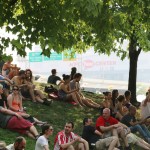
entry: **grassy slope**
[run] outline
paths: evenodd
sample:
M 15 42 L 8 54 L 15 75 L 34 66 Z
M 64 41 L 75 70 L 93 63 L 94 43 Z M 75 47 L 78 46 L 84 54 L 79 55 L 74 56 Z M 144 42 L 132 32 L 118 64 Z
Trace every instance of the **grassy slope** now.
M 88 108 L 82 109 L 72 105 L 72 104 L 56 101 L 55 100 L 51 106 L 45 106 L 41 104 L 33 104 L 32 102 L 28 101 L 24 101 L 23 103 L 27 108 L 27 112 L 35 117 L 36 117 L 41 120 L 46 121 L 51 124 L 54 128 L 54 133 L 52 137 L 50 137 L 50 149 L 53 149 L 53 145 L 55 136 L 57 133 L 58 132 L 63 129 L 66 121 L 73 121 L 75 124 L 75 132 L 80 135 L 82 130 L 82 119 L 85 117 L 91 117 L 96 119 L 97 118 L 99 114 L 97 110 L 90 109 Z M 14 140 L 16 136 L 20 136 L 18 135 L 20 134 L 12 132 L 8 130 L 2 129 L 0 129 L 0 140 L 5 141 L 7 145 L 8 144 L 13 143 Z M 35 141 L 27 137 L 26 138 L 27 140 L 27 144 L 26 149 L 29 150 L 34 150 L 35 142 Z M 38 126 L 37 128 L 40 133 L 40 129 Z
M 73 121 L 75 124 L 75 128 L 74 132 L 80 135 L 81 135 L 82 131 L 82 119 L 85 117 L 89 117 L 93 118 L 94 122 L 99 115 L 99 114 L 98 110 L 87 108 L 82 109 L 72 105 L 71 104 L 58 101 L 54 101 L 52 105 L 48 107 L 41 104 L 33 104 L 32 102 L 28 101 L 24 101 L 23 103 L 27 108 L 27 113 L 31 114 L 39 119 L 43 121 L 47 121 L 49 123 L 54 127 L 54 131 L 53 136 L 50 137 L 50 149 L 52 150 L 53 148 L 54 139 L 56 134 L 63 129 L 66 121 Z M 20 136 L 18 135 L 20 134 L 12 132 L 8 130 L 2 129 L 0 129 L 0 140 L 2 140 L 6 142 L 6 144 L 14 143 L 13 142 L 16 136 Z M 34 150 L 35 145 L 35 141 L 27 137 L 26 136 L 27 143 L 26 150 Z M 98 102 L 101 100 L 98 97 L 98 96 L 88 93 L 86 93 L 87 98 L 88 97 L 93 97 L 91 98 Z M 40 129 L 38 126 L 37 128 L 40 133 Z

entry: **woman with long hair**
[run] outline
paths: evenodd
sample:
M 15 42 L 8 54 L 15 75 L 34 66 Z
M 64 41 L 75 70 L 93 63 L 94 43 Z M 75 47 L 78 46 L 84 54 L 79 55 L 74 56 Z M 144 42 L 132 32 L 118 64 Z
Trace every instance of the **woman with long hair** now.
M 42 92 L 38 89 L 36 89 L 34 84 L 33 83 L 33 78 L 32 71 L 30 69 L 26 69 L 25 72 L 25 79 L 28 84 L 34 88 L 34 90 L 35 100 L 46 105 L 50 105 L 52 101 L 53 100 L 47 100 L 47 99 Z
M 60 84 L 59 88 L 58 93 L 59 98 L 64 101 L 72 101 L 76 102 L 76 104 L 82 107 L 77 98 L 75 94 L 76 91 L 77 93 L 78 89 L 76 89 L 70 90 L 69 87 L 70 79 L 70 75 L 67 75 L 63 74 L 63 78 L 64 82 Z
M 81 80 L 82 74 L 78 73 L 77 72 L 74 76 L 72 82 L 71 80 L 69 86 L 70 90 L 77 89 L 78 87 L 79 90 L 75 93 L 78 100 L 81 104 L 81 105 L 86 106 L 93 108 L 99 108 L 100 106 L 100 105 L 89 98 L 85 97 L 81 92 L 80 90 L 80 86 L 79 81 Z
M 13 86 L 12 91 L 12 92 L 7 98 L 8 109 L 9 109 L 19 114 L 24 118 L 28 120 L 33 123 L 39 124 L 43 124 L 47 122 L 45 122 L 39 121 L 39 120 L 26 113 L 23 108 L 22 101 L 22 96 L 19 90 L 19 87 L 17 86 Z
M 127 113 L 126 109 L 128 108 L 124 108 L 127 106 L 124 106 L 124 103 L 125 99 L 124 95 L 119 95 L 117 99 L 118 102 L 117 103 L 115 107 L 115 108 L 117 112 L 115 118 L 119 119 L 120 120 L 121 120 L 123 116 L 127 114 Z

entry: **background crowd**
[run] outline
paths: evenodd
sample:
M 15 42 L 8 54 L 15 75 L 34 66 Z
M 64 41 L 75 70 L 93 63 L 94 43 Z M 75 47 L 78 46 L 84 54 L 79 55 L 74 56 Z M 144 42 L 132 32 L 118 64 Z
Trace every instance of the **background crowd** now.
M 35 150 L 49 150 L 49 144 L 48 140 L 49 136 L 53 134 L 53 126 L 27 113 L 26 109 L 23 106 L 23 102 L 26 100 L 31 100 L 34 104 L 39 103 L 47 106 L 48 108 L 52 103 L 52 101 L 57 100 L 71 103 L 77 107 L 82 108 L 87 107 L 95 109 L 100 113 L 100 117 L 98 117 L 96 121 L 94 126 L 91 118 L 83 118 L 83 129 L 82 136 L 77 135 L 73 131 L 74 127 L 74 123 L 70 121 L 65 123 L 64 129 L 57 134 L 55 139 L 54 146 L 54 150 L 59 150 L 64 149 L 71 150 L 78 149 L 85 150 L 92 149 L 96 148 L 98 150 L 102 149 L 115 150 L 123 150 L 121 149 L 130 150 L 131 148 L 130 143 L 135 144 L 139 146 L 143 149 L 150 150 L 150 133 L 149 129 L 150 121 L 150 89 L 146 92 L 146 97 L 141 104 L 140 109 L 141 114 L 141 118 L 137 118 L 136 114 L 137 108 L 131 104 L 130 100 L 132 93 L 128 90 L 123 94 L 119 94 L 119 91 L 116 89 L 109 91 L 104 92 L 102 96 L 98 96 L 104 100 L 99 103 L 94 101 L 92 98 L 87 98 L 83 93 L 80 88 L 80 81 L 82 77 L 82 74 L 77 72 L 77 68 L 73 67 L 71 71 L 70 75 L 63 74 L 62 77 L 57 76 L 57 69 L 51 69 L 51 75 L 48 77 L 47 84 L 51 89 L 47 95 L 42 91 L 37 88 L 34 83 L 34 78 L 31 70 L 29 69 L 23 70 L 15 65 L 12 64 L 13 59 L 11 57 L 10 60 L 4 63 L 1 71 L 0 80 L 0 127 L 11 130 L 30 137 L 36 140 Z M 1 141 L 0 144 L 0 149 L 17 150 L 21 150 L 25 149 L 26 141 L 24 137 L 20 136 L 16 138 L 13 144 L 6 146 L 5 142 Z M 36 127 L 37 125 L 41 127 L 41 135 L 36 128 Z M 58 85 L 57 89 L 52 86 Z M 122 139 L 122 142 L 119 140 Z

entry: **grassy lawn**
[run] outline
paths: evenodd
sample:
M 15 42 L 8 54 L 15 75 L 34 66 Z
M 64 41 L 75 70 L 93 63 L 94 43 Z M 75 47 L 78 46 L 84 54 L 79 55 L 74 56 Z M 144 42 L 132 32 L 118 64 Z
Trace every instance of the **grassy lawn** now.
M 24 101 L 23 103 L 26 108 L 27 106 L 27 113 L 31 114 L 39 119 L 43 121 L 47 121 L 49 123 L 53 126 L 54 130 L 53 136 L 50 137 L 50 149 L 54 149 L 53 148 L 54 139 L 58 131 L 64 130 L 63 129 L 66 121 L 73 121 L 75 124 L 75 133 L 79 134 L 79 136 L 82 132 L 82 119 L 85 117 L 91 117 L 96 119 L 99 115 L 98 110 L 89 109 L 89 108 L 82 109 L 72 105 L 72 104 L 62 102 L 58 101 L 54 101 L 51 106 L 47 106 L 40 104 L 35 104 L 29 101 Z M 8 130 L 2 129 L 0 129 L 0 140 L 5 141 L 7 145 L 14 142 L 16 136 L 19 136 L 19 134 Z M 26 150 L 34 150 L 35 144 L 35 140 L 33 140 L 27 137 L 25 137 L 27 141 L 27 143 Z M 41 132 L 40 127 L 37 126 L 38 131 Z
M 43 121 L 47 121 L 49 123 L 53 126 L 54 130 L 53 136 L 50 137 L 50 149 L 52 150 L 54 145 L 54 139 L 56 135 L 59 131 L 63 130 L 64 126 L 66 121 L 73 121 L 75 124 L 75 128 L 74 132 L 80 135 L 81 135 L 82 131 L 82 121 L 84 117 L 89 117 L 93 118 L 94 123 L 97 118 L 98 118 L 99 114 L 98 110 L 87 108 L 82 109 L 71 104 L 58 101 L 54 101 L 51 106 L 45 106 L 41 104 L 35 104 L 29 101 L 24 101 L 23 104 L 26 108 L 27 106 L 27 113 L 32 114 L 32 116 L 36 117 L 41 120 Z M 12 132 L 8 130 L 2 129 L 0 129 L 0 140 L 1 140 L 5 141 L 7 145 L 14 142 L 16 136 L 20 136 L 18 135 L 20 134 Z M 33 140 L 27 137 L 25 137 L 27 141 L 26 150 L 34 150 L 35 144 L 35 140 Z M 97 97 L 99 96 L 95 95 L 94 95 L 90 93 L 86 93 L 87 98 L 88 97 L 93 97 L 91 98 L 98 102 L 102 101 Z M 40 127 L 37 127 L 37 128 L 40 133 Z M 132 148 L 135 149 L 135 147 Z

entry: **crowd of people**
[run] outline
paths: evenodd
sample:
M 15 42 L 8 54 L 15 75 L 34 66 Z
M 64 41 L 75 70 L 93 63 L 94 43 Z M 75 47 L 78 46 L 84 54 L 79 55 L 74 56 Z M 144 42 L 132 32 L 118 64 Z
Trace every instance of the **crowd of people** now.
M 150 132 L 148 128 L 150 124 L 150 90 L 146 93 L 146 97 L 141 104 L 141 118 L 139 121 L 136 117 L 137 108 L 131 104 L 130 100 L 131 98 L 131 92 L 127 90 L 122 96 L 117 89 L 112 90 L 111 92 L 109 91 L 104 92 L 102 97 L 100 97 L 104 99 L 101 103 L 97 102 L 92 99 L 85 97 L 80 88 L 80 82 L 83 74 L 77 72 L 77 68 L 73 67 L 70 75 L 63 74 L 62 78 L 58 76 L 56 69 L 51 69 L 51 74 L 48 78 L 47 83 L 53 85 L 58 85 L 58 91 L 55 93 L 60 101 L 71 102 L 75 105 L 81 108 L 85 107 L 89 107 L 95 109 L 100 112 L 100 116 L 97 119 L 94 126 L 91 118 L 83 118 L 83 127 L 82 136 L 77 135 L 73 131 L 74 127 L 74 123 L 70 121 L 65 124 L 64 130 L 60 131 L 56 136 L 54 144 L 54 150 L 90 150 L 95 149 L 99 150 L 103 149 L 112 150 L 131 150 L 130 143 L 136 144 L 143 149 L 148 150 L 150 149 Z M 0 127 L 14 131 L 24 135 L 25 134 L 32 138 L 36 140 L 35 150 L 49 150 L 49 144 L 48 139 L 53 133 L 53 127 L 49 124 L 38 119 L 27 113 L 23 106 L 23 100 L 30 100 L 34 103 L 40 103 L 50 107 L 52 100 L 48 98 L 45 94 L 34 85 L 32 72 L 30 69 L 22 70 L 17 66 L 12 64 L 12 58 L 3 65 L 0 77 Z M 21 150 L 25 149 L 26 141 L 24 137 L 20 136 L 21 137 L 17 137 L 13 144 L 6 146 L 5 142 L 1 141 L 0 144 L 0 150 Z M 36 129 L 36 125 L 40 125 L 42 129 L 41 135 Z M 120 138 L 124 144 L 124 146 L 121 145 Z M 139 136 L 135 135 L 138 131 Z

